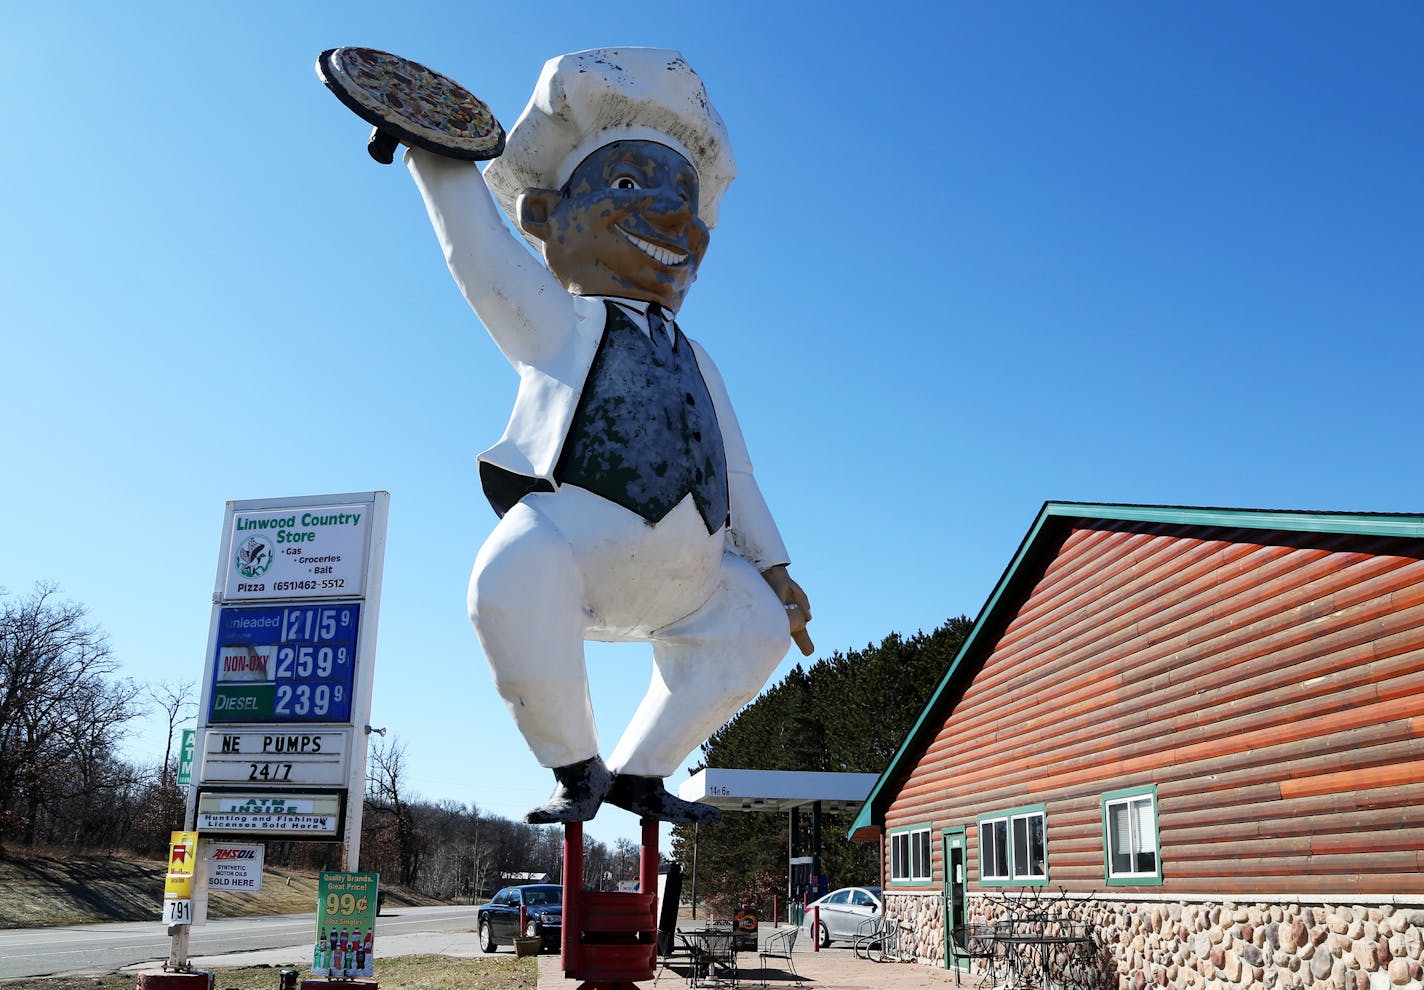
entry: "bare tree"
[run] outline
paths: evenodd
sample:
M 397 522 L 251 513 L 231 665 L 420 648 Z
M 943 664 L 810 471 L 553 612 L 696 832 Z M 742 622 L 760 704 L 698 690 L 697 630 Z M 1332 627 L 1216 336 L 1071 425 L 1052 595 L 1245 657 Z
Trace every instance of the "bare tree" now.
M 640 879 L 640 865 L 641 849 L 640 845 L 627 837 L 619 837 L 615 842 L 613 852 L 613 865 L 612 870 L 617 880 Z
M 610 889 L 613 878 L 613 861 L 607 846 L 585 834 L 583 838 L 583 880 L 586 887 L 597 890 Z M 553 830 L 546 830 L 546 834 L 554 835 Z M 553 874 L 557 880 L 560 874 Z
M 167 718 L 167 728 L 164 757 L 161 774 L 161 785 L 166 789 L 170 780 L 173 740 L 177 726 L 197 711 L 195 697 L 196 685 L 194 681 L 172 681 L 164 680 L 147 688 L 146 696 L 158 705 Z
M 414 886 L 420 865 L 421 837 L 416 828 L 410 796 L 402 789 L 406 763 L 406 747 L 394 739 L 387 741 L 383 739 L 370 747 L 367 768 L 367 809 L 376 813 L 384 826 L 393 830 L 399 880 L 402 885 Z
M 100 629 L 87 623 L 84 606 L 60 600 L 55 586 L 39 582 L 28 596 L 16 598 L 0 590 L 0 831 L 23 830 L 26 841 L 33 844 L 44 808 L 71 787 L 71 774 L 80 773 L 82 787 L 102 790 L 105 768 L 114 766 L 112 752 L 123 727 L 136 713 L 132 705 L 137 689 L 128 681 L 106 681 L 119 668 Z

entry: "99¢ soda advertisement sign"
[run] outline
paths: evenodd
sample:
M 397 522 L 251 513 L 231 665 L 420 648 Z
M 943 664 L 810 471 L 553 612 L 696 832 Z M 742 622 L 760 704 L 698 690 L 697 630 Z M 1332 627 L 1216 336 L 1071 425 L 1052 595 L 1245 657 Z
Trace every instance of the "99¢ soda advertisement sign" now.
M 336 978 L 373 977 L 374 935 L 379 879 L 376 873 L 322 872 L 319 877 L 317 921 L 317 935 L 313 951 L 312 975 Z

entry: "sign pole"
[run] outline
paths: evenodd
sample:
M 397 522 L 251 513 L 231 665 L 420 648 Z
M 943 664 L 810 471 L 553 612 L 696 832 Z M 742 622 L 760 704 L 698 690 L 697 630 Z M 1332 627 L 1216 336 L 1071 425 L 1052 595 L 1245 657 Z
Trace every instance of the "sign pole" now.
M 343 845 L 345 868 L 350 873 L 359 872 L 359 866 L 369 739 L 372 729 L 370 723 L 372 705 L 375 652 L 383 574 L 388 507 L 388 498 L 376 498 L 372 505 L 372 521 L 365 595 L 370 606 L 363 620 L 362 638 L 357 662 L 355 694 L 351 716 L 352 732 L 348 779 L 346 783 L 348 797 Z
M 373 492 L 228 502 L 225 511 L 196 731 L 185 737 L 184 753 L 193 753 L 194 767 L 185 797 L 184 828 L 189 833 L 259 840 L 274 838 L 330 840 L 338 843 L 349 873 L 358 869 L 378 616 L 389 494 Z M 193 863 L 198 890 L 183 904 L 190 913 L 176 925 L 170 916 L 171 949 L 165 969 L 188 970 L 190 924 L 205 922 L 207 899 L 204 863 Z
M 198 834 L 192 831 L 174 831 L 170 841 L 164 891 L 164 920 L 174 934 L 169 961 L 170 968 L 187 969 L 188 935 L 193 919 L 194 889 L 198 878 Z

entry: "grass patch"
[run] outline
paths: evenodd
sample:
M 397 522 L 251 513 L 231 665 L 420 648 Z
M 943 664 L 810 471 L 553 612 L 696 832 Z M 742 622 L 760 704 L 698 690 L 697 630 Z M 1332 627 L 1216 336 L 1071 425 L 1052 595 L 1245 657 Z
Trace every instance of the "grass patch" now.
M 533 990 L 537 984 L 537 962 L 533 957 L 518 959 L 510 955 L 464 958 L 428 954 L 385 958 L 377 957 L 375 979 L 383 990 Z M 123 972 L 100 977 L 58 978 L 27 978 L 21 981 L 6 981 L 11 984 L 23 982 L 30 990 L 134 990 L 137 980 L 134 972 Z M 214 990 L 278 990 L 280 966 L 262 965 L 247 967 L 214 969 Z M 309 977 L 309 971 L 299 970 L 298 980 Z
M 24 928 L 121 921 L 158 921 L 161 914 L 166 862 L 130 859 L 113 856 L 20 851 L 0 850 L 0 919 L 0 928 Z M 257 915 L 307 913 L 316 911 L 318 882 L 316 871 L 268 867 L 263 870 L 262 891 L 255 893 L 222 892 L 209 898 L 209 917 L 217 919 Z M 428 905 L 440 902 L 385 883 L 388 907 Z

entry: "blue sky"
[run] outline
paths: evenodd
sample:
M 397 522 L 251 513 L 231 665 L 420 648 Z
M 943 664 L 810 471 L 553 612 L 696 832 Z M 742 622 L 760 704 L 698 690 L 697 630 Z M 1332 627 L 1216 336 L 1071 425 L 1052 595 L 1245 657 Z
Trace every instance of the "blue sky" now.
M 320 85 L 311 66 L 321 49 L 349 43 L 393 50 L 454 76 L 512 125 L 547 57 L 615 43 L 679 48 L 702 76 L 729 127 L 740 168 L 681 324 L 716 356 L 815 617 L 811 631 L 823 654 L 976 614 L 1044 499 L 1361 511 L 1423 511 L 1414 375 L 1424 351 L 1424 141 L 1419 110 L 1424 9 L 1417 4 L 698 3 L 659 16 L 652 5 L 521 4 L 54 4 L 0 12 L 0 123 L 9 153 L 0 158 L 0 296 L 4 303 L 0 586 L 19 593 L 44 578 L 90 608 L 129 676 L 146 681 L 200 677 L 225 500 L 384 489 L 392 493 L 373 719 L 407 747 L 414 790 L 516 818 L 550 788 L 495 695 L 463 608 L 469 564 L 496 519 L 477 489 L 473 457 L 501 432 L 517 381 L 451 283 L 408 175 L 365 157 L 365 128 Z M 590 649 L 595 705 L 610 748 L 647 682 L 645 648 Z M 160 758 L 163 727 L 155 716 L 128 743 L 134 759 Z M 632 816 L 609 809 L 589 829 L 605 842 L 637 831 Z

